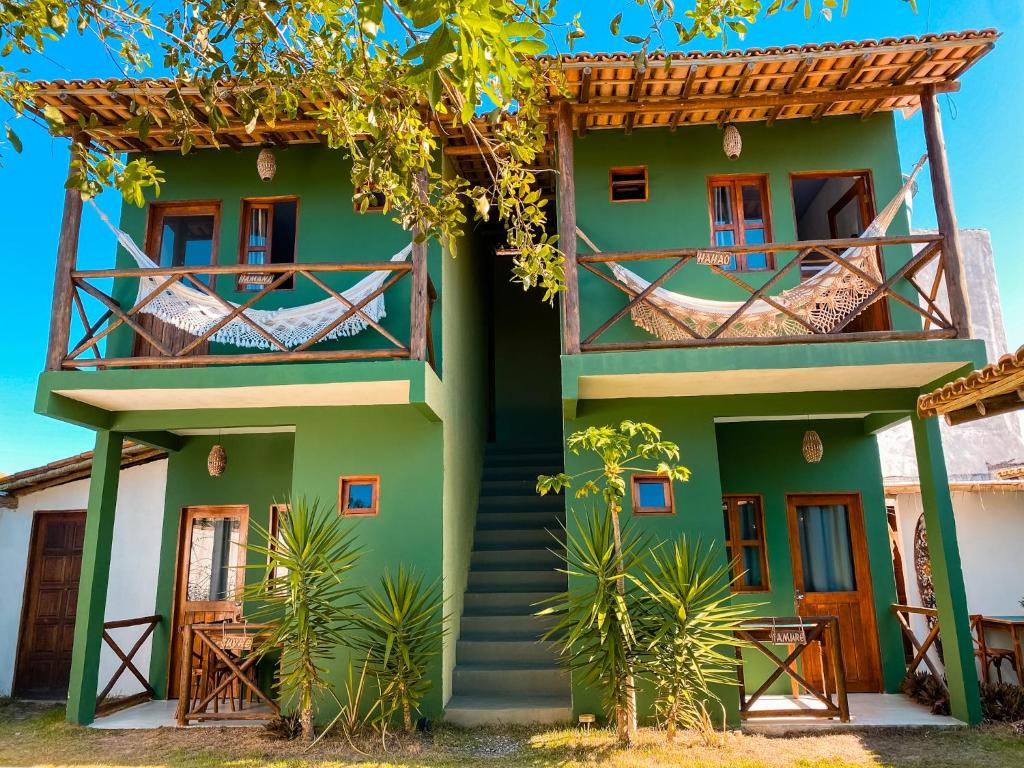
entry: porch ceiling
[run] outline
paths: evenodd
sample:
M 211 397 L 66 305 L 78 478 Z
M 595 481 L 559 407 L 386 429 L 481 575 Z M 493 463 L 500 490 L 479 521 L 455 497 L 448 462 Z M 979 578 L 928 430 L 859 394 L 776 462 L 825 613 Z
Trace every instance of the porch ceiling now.
M 808 367 L 797 370 L 790 368 L 733 370 L 724 375 L 722 371 L 694 371 L 663 373 L 641 373 L 621 375 L 584 375 L 579 378 L 579 399 L 610 399 L 628 397 L 675 397 L 859 390 L 920 388 L 961 368 L 964 362 L 931 362 L 853 366 Z

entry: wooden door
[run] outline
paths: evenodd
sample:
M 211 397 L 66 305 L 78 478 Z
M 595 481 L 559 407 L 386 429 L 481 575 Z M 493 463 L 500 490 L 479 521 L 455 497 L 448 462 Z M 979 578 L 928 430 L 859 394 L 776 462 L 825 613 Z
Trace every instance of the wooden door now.
M 64 511 L 60 512 L 37 512 L 34 516 L 13 693 L 24 698 L 64 698 L 68 691 L 85 525 L 85 511 Z
M 859 496 L 852 494 L 788 495 L 787 504 L 797 612 L 804 616 L 836 616 L 839 620 L 839 629 L 848 691 L 853 692 L 881 692 L 880 658 L 862 509 Z M 807 653 L 804 669 L 808 681 L 817 682 L 822 678 L 818 657 Z M 832 680 L 832 671 L 826 667 L 826 679 Z
M 241 591 L 244 584 L 245 547 L 248 524 L 248 507 L 243 505 L 230 506 L 201 506 L 185 508 L 182 513 L 179 540 L 169 683 L 169 698 L 177 697 L 182 651 L 181 631 L 185 625 L 238 619 L 241 614 Z

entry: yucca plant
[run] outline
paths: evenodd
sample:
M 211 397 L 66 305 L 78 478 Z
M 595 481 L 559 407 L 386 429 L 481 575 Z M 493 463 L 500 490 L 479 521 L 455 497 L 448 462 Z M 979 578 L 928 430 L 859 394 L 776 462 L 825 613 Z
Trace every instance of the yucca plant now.
M 253 522 L 252 527 L 267 544 L 249 545 L 248 549 L 266 558 L 264 578 L 246 587 L 245 598 L 256 606 L 249 619 L 270 623 L 272 628 L 261 642 L 264 652 L 281 648 L 281 665 L 278 686 L 284 698 L 295 703 L 301 724 L 302 737 L 308 741 L 314 738 L 314 713 L 316 694 L 327 686 L 323 670 L 346 642 L 345 630 L 354 622 L 354 597 L 358 590 L 348 584 L 347 575 L 361 557 L 353 531 L 340 520 L 332 509 L 298 495 L 280 516 L 277 535 Z
M 571 670 L 579 673 L 581 682 L 601 690 L 605 711 L 614 715 L 620 739 L 629 740 L 630 707 L 635 700 L 634 679 L 641 649 L 634 628 L 634 618 L 643 595 L 638 586 L 637 574 L 648 542 L 635 536 L 628 525 L 621 528 L 617 547 L 614 514 L 606 509 L 599 509 L 584 517 L 577 515 L 573 529 L 566 528 L 565 572 L 570 578 L 568 590 L 545 601 L 547 607 L 540 611 L 540 615 L 556 615 L 558 621 L 544 636 L 544 640 L 556 640 L 561 646 L 561 661 Z
M 668 739 L 672 741 L 679 726 L 708 735 L 710 704 L 722 705 L 713 687 L 721 685 L 737 685 L 735 648 L 745 645 L 734 634 L 751 611 L 752 605 L 731 605 L 730 566 L 718 562 L 713 548 L 690 542 L 684 534 L 672 543 L 655 548 L 641 568 L 643 576 L 638 583 L 645 596 L 643 618 L 637 629 L 645 652 L 642 669 L 654 685 L 657 713 L 666 726 Z
M 654 471 L 672 481 L 684 482 L 689 479 L 690 469 L 677 464 L 681 451 L 676 443 L 662 439 L 661 431 L 651 424 L 624 420 L 616 427 L 608 425 L 588 428 L 574 433 L 567 439 L 567 446 L 574 455 L 589 454 L 600 460 L 600 466 L 574 475 L 563 473 L 538 477 L 537 490 L 541 495 L 570 488 L 579 481 L 575 494 L 577 499 L 600 494 L 607 510 L 612 534 L 612 545 L 617 556 L 615 567 L 617 571 L 616 585 L 620 596 L 625 600 L 628 567 L 621 542 L 622 535 L 618 516 L 622 509 L 626 486 L 625 473 L 633 471 Z M 635 739 L 637 731 L 636 696 L 632 670 L 624 667 L 622 684 L 627 693 L 623 709 L 615 708 L 619 739 L 629 743 Z
M 356 643 L 365 654 L 370 670 L 377 678 L 380 688 L 380 718 L 385 725 L 400 711 L 405 732 L 413 731 L 413 712 L 419 712 L 420 704 L 432 685 L 428 672 L 433 659 L 441 653 L 444 633 L 443 601 L 440 583 L 424 585 L 422 576 L 417 576 L 402 566 L 394 576 L 386 571 L 381 580 L 378 591 L 368 591 L 364 596 L 365 608 L 358 618 L 362 632 Z

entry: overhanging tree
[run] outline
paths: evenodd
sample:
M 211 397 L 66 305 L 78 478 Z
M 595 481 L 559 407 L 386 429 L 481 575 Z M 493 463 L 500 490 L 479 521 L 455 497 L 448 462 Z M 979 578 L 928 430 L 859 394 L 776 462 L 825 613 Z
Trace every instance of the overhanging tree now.
M 515 253 L 514 274 L 525 288 L 540 287 L 549 301 L 564 287 L 563 261 L 555 237 L 546 233 L 545 201 L 540 198 L 534 162 L 544 143 L 545 103 L 560 83 L 558 58 L 537 58 L 543 52 L 572 46 L 585 35 L 579 14 L 567 21 L 557 15 L 559 0 L 187 0 L 179 3 L 133 0 L 13 0 L 0 4 L 0 97 L 18 117 L 29 117 L 61 135 L 79 130 L 86 137 L 95 125 L 65 126 L 56 108 L 39 109 L 32 101 L 32 62 L 70 34 L 95 35 L 124 73 L 126 85 L 149 73 L 171 77 L 170 116 L 159 126 L 187 154 L 197 134 L 226 127 L 228 106 L 249 128 L 295 118 L 302 97 L 311 96 L 324 107 L 303 117 L 314 121 L 327 144 L 350 155 L 358 205 L 366 208 L 371 190 L 381 193 L 401 225 L 447 244 L 463 230 L 467 201 L 482 219 L 495 208 Z M 816 7 L 828 19 L 840 0 L 691 0 L 679 6 L 672 0 L 626 0 L 608 4 L 647 12 L 638 35 L 622 30 L 622 12 L 610 19 L 611 32 L 635 48 L 638 66 L 652 53 L 686 43 L 698 36 L 742 35 L 759 17 L 800 6 L 809 17 Z M 116 187 L 127 200 L 142 206 L 147 190 L 157 191 L 162 178 L 156 166 L 144 156 L 126 160 L 97 142 L 75 142 L 69 185 L 92 197 L 105 187 Z M 457 174 L 444 178 L 433 162 L 440 137 L 451 130 L 470 136 L 487 162 L 489 183 L 475 187 Z M 132 101 L 129 127 L 142 137 L 158 126 L 143 94 Z M 205 112 L 198 116 L 180 94 L 185 85 L 200 90 Z M 7 143 L 18 152 L 21 144 L 11 120 L 4 127 Z M 417 194 L 418 178 L 428 174 L 427 195 Z M 490 121 L 496 129 L 482 132 L 476 120 Z

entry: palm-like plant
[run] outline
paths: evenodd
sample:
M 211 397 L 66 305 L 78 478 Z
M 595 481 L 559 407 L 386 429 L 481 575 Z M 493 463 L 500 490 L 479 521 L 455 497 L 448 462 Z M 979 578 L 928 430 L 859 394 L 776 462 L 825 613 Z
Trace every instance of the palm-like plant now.
M 599 494 L 603 499 L 608 512 L 612 535 L 612 545 L 617 557 L 614 564 L 617 570 L 616 586 L 620 595 L 625 601 L 628 569 L 621 540 L 622 536 L 618 516 L 622 508 L 626 485 L 624 474 L 629 471 L 649 471 L 655 463 L 655 471 L 673 481 L 685 482 L 689 479 L 690 469 L 677 464 L 681 451 L 676 443 L 662 439 L 661 431 L 651 424 L 626 420 L 615 426 L 592 427 L 573 433 L 567 440 L 568 449 L 576 455 L 587 453 L 599 458 L 600 466 L 572 476 L 566 473 L 538 477 L 537 490 L 541 495 L 570 488 L 578 479 L 583 481 L 575 491 L 576 499 Z M 636 699 L 632 669 L 623 669 L 623 684 L 627 693 L 623 709 L 615 708 L 620 740 L 630 742 L 635 738 L 637 730 Z
M 637 603 L 643 596 L 636 576 L 648 543 L 634 535 L 628 525 L 621 528 L 618 547 L 613 512 L 604 508 L 584 517 L 577 516 L 573 530 L 566 529 L 565 572 L 571 577 L 568 590 L 545 601 L 548 605 L 540 615 L 557 615 L 558 621 L 544 636 L 545 640 L 556 639 L 562 647 L 562 661 L 569 669 L 580 673 L 582 682 L 600 689 L 606 711 L 614 713 L 620 738 L 629 740 L 630 709 L 635 696 L 634 677 L 641 649 L 634 626 Z
M 428 674 L 431 661 L 441 652 L 444 629 L 443 601 L 440 583 L 424 586 L 423 579 L 400 567 L 396 576 L 386 571 L 381 580 L 379 591 L 364 594 L 365 610 L 358 618 L 362 633 L 356 644 L 365 654 L 370 670 L 378 679 L 380 687 L 380 716 L 385 725 L 400 710 L 405 732 L 413 730 L 412 714 L 419 711 L 420 704 L 432 685 Z
M 640 588 L 645 595 L 643 619 L 638 630 L 645 653 L 643 669 L 655 686 L 657 712 L 666 725 L 669 740 L 673 739 L 678 726 L 703 731 L 708 719 L 708 704 L 720 702 L 712 686 L 739 684 L 735 671 L 738 662 L 734 653 L 725 653 L 743 645 L 734 634 L 753 606 L 731 604 L 729 565 L 717 563 L 714 552 L 699 541 L 693 544 L 681 535 L 671 546 L 664 545 L 651 551 L 648 561 L 642 565 Z
M 248 546 L 250 550 L 266 558 L 264 578 L 246 588 L 245 599 L 256 604 L 250 619 L 270 623 L 272 628 L 262 641 L 264 652 L 280 647 L 282 655 L 279 686 L 285 698 L 295 701 L 300 718 L 303 738 L 311 741 L 315 736 L 313 720 L 316 692 L 328 686 L 323 673 L 327 662 L 336 657 L 338 648 L 346 644 L 345 630 L 353 621 L 355 605 L 351 600 L 358 590 L 348 584 L 346 574 L 356 565 L 361 553 L 352 530 L 341 522 L 331 508 L 298 495 L 281 515 L 276 535 L 254 523 L 253 528 L 267 544 Z

